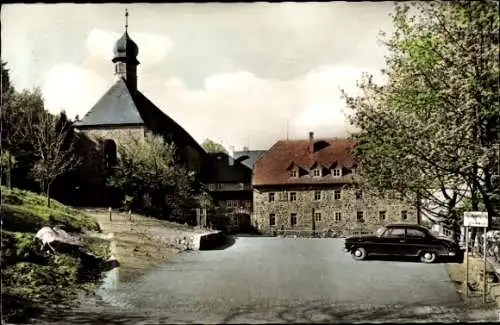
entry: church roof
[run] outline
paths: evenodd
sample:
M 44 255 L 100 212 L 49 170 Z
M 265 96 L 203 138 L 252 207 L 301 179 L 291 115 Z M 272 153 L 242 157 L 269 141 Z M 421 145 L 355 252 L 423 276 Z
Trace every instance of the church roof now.
M 75 122 L 75 127 L 79 129 L 105 127 L 115 127 L 135 125 L 145 126 L 155 133 L 163 134 L 167 132 L 172 134 L 172 140 L 179 145 L 194 145 L 202 150 L 200 145 L 181 126 L 168 116 L 137 89 L 133 97 L 126 83 L 123 79 L 119 79 L 98 101 L 80 121 Z
M 136 104 L 124 80 L 120 78 L 98 101 L 83 118 L 75 123 L 75 126 L 80 127 L 89 127 L 100 126 L 119 125 L 146 124 L 140 113 L 140 109 Z

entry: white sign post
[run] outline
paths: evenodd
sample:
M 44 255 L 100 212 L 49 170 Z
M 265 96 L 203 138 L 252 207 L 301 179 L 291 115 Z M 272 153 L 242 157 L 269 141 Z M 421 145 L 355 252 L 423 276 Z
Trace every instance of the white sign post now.
M 483 303 L 486 304 L 486 290 L 487 284 L 486 279 L 487 251 L 486 253 L 487 245 L 487 240 L 486 235 L 488 224 L 488 212 L 481 212 L 475 211 L 473 212 L 464 212 L 464 224 L 466 235 L 465 241 L 466 249 L 465 255 L 466 261 L 466 274 L 465 287 L 466 297 L 468 297 L 468 247 L 468 243 L 469 227 L 476 227 L 484 229 L 483 254 L 484 261 L 483 278 Z
M 488 213 L 486 212 L 465 212 L 464 215 L 464 226 L 467 227 L 476 227 L 487 228 L 488 226 Z

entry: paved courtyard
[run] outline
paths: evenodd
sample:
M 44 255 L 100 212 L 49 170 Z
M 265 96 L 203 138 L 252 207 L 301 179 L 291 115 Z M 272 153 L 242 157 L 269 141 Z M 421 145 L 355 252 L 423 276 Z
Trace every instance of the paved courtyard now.
M 112 276 L 108 279 L 107 288 L 101 292 L 104 301 L 84 300 L 78 309 L 60 313 L 47 323 L 58 324 L 153 324 L 176 323 L 224 323 L 343 322 L 388 322 L 498 320 L 494 310 L 469 310 L 465 309 L 446 271 L 444 263 L 429 265 L 415 262 L 373 261 L 356 262 L 346 253 L 342 251 L 342 239 L 305 239 L 238 237 L 234 245 L 224 250 L 200 251 L 179 255 L 176 260 L 150 272 L 132 284 L 125 285 L 115 284 Z

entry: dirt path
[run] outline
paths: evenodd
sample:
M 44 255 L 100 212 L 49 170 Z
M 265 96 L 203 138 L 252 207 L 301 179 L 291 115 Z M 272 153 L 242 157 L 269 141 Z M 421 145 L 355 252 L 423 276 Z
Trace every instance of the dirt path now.
M 468 297 L 465 297 L 465 281 L 466 267 L 465 260 L 463 264 L 454 263 L 450 263 L 446 265 L 451 281 L 455 283 L 456 289 L 464 301 L 469 306 L 474 307 L 483 305 L 482 296 L 482 275 L 484 264 L 483 259 L 477 256 L 471 254 L 469 257 L 469 265 L 468 276 L 469 288 Z M 487 295 L 487 306 L 493 306 L 496 304 L 489 292 Z M 487 263 L 487 273 L 491 274 L 492 270 L 491 266 Z M 488 283 L 489 288 L 493 283 Z
M 119 275 L 119 282 L 130 282 L 135 280 L 149 270 L 155 267 L 163 264 L 180 251 L 173 247 L 169 247 L 157 240 L 151 238 L 144 230 L 145 227 L 152 226 L 159 226 L 183 228 L 183 225 L 171 225 L 159 220 L 136 215 L 131 216 L 134 221 L 130 222 L 127 213 L 112 212 L 112 221 L 109 220 L 109 213 L 104 210 L 87 210 L 86 208 L 85 213 L 96 218 L 103 232 L 110 235 L 111 245 L 111 254 L 120 262 Z

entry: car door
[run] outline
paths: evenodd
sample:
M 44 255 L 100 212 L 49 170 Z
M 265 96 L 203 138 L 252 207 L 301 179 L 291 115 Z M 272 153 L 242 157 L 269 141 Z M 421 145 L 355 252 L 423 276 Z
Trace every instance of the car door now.
M 381 255 L 387 255 L 398 256 L 402 255 L 402 251 L 404 247 L 405 242 L 405 229 L 397 227 L 390 227 L 383 233 L 377 246 L 377 253 Z
M 406 244 L 405 242 L 406 247 L 405 252 L 406 250 L 406 255 L 416 256 L 420 250 L 424 249 L 428 245 L 427 234 L 421 230 L 414 228 L 407 228 L 406 231 Z

